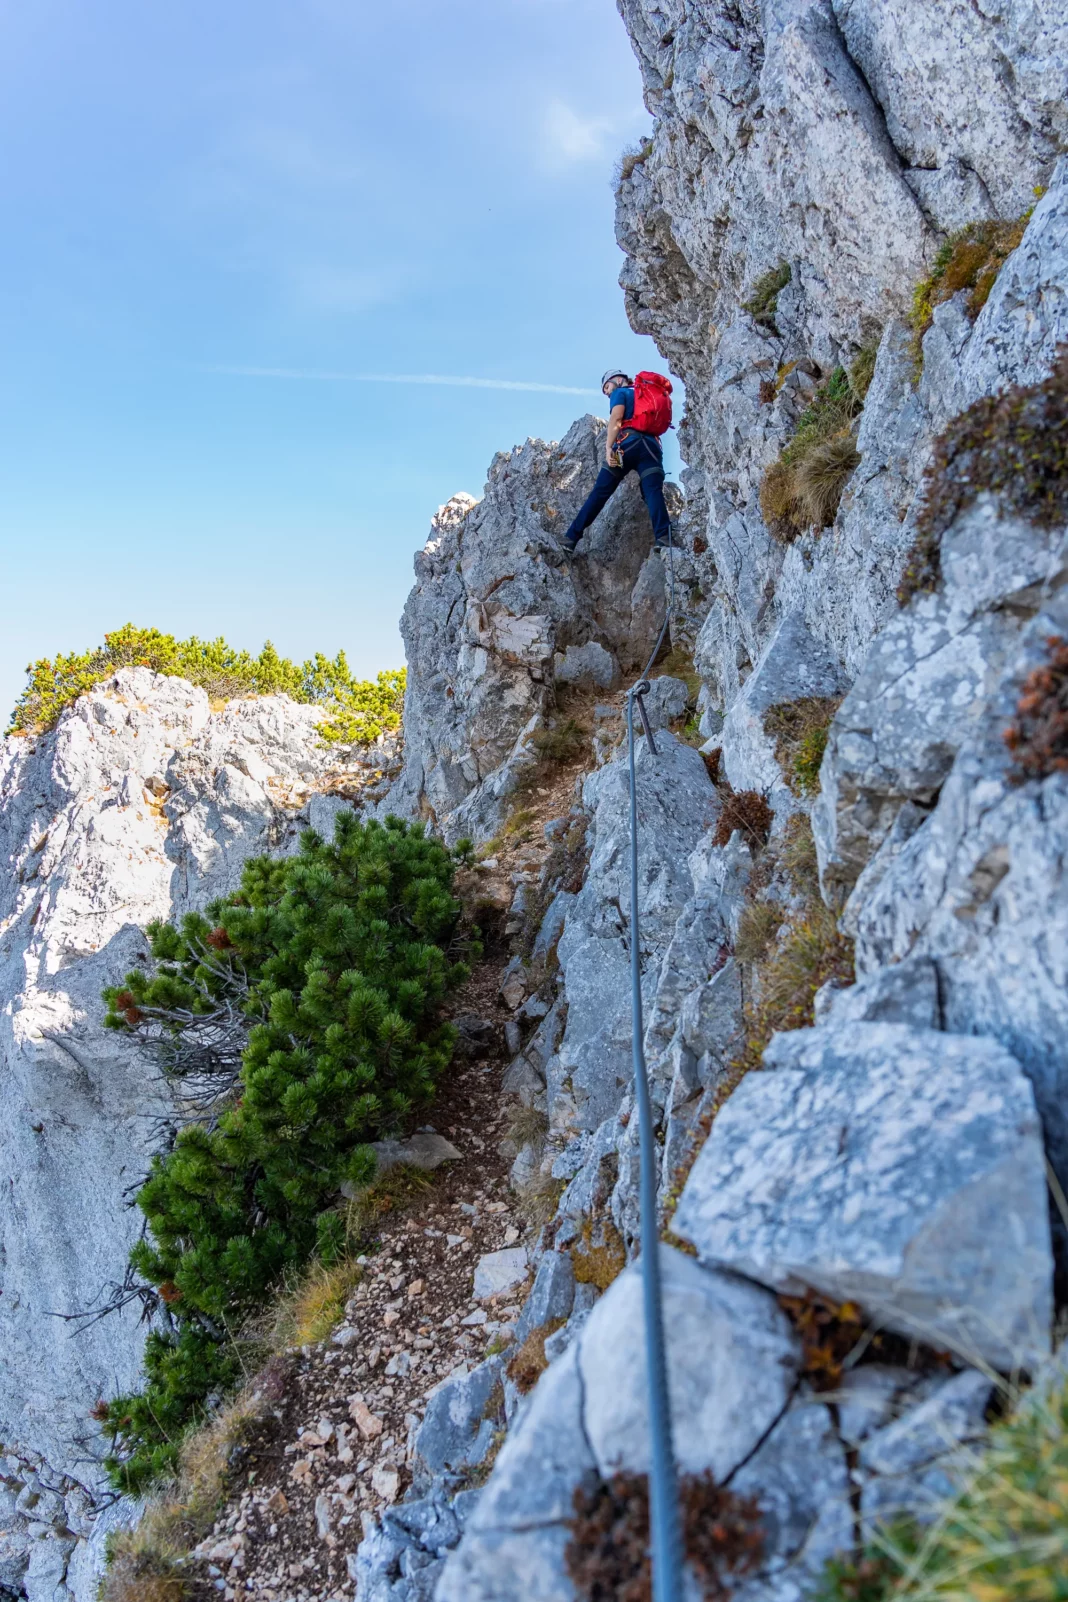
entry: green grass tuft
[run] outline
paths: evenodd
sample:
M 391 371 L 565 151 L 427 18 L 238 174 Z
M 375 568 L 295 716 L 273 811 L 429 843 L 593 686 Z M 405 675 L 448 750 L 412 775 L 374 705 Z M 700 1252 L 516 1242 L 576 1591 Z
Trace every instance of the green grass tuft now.
M 791 268 L 787 262 L 782 261 L 759 277 L 755 283 L 750 297 L 742 303 L 742 309 L 749 313 L 756 324 L 776 334 L 775 316 L 779 294 L 791 280 Z

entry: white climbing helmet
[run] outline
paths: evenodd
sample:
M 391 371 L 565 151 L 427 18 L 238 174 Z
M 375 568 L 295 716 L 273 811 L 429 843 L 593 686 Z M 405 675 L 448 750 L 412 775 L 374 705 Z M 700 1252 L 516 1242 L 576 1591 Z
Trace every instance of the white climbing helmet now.
M 607 369 L 602 377 L 601 386 L 602 392 L 610 380 L 619 378 L 624 385 L 628 385 L 631 381 L 629 377 L 621 367 Z

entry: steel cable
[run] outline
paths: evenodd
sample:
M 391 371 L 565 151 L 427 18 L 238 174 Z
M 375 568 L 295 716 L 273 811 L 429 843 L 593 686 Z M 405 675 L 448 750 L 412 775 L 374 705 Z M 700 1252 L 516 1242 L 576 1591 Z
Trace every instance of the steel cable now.
M 639 1124 L 640 1168 L 640 1238 L 651 1450 L 649 1480 L 654 1602 L 682 1602 L 682 1560 L 677 1475 L 673 1446 L 664 1334 L 657 1209 L 657 1168 L 650 1093 L 643 1043 L 638 886 L 638 826 L 634 710 L 636 704 L 651 755 L 658 755 L 642 698 L 650 687 L 648 677 L 661 648 L 674 610 L 675 584 L 672 535 L 669 524 L 668 548 L 669 592 L 665 621 L 641 676 L 626 694 L 629 764 L 630 848 L 630 939 L 634 1084 Z

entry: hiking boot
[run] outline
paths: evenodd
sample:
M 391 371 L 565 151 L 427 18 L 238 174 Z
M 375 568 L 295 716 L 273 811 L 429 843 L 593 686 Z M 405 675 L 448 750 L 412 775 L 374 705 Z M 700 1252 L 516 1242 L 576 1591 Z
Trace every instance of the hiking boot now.
M 579 540 L 571 541 L 564 537 L 560 542 L 560 549 L 568 559 L 572 559 L 576 554 Z

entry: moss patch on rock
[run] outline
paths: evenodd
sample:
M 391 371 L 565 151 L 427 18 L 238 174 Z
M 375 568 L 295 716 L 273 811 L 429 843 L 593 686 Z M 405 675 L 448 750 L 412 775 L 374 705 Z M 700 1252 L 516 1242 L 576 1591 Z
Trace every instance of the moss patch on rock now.
M 993 396 L 983 397 L 958 416 L 936 441 L 925 474 L 915 542 L 908 556 L 896 593 L 902 606 L 916 593 L 938 589 L 940 581 L 940 545 L 946 529 L 986 491 L 1008 511 L 1044 529 L 1068 522 L 1068 347 L 1060 348 L 1048 378 L 1031 386 L 1013 386 Z
M 938 251 L 931 274 L 919 282 L 914 290 L 910 318 L 914 335 L 914 347 L 917 370 L 922 370 L 922 341 L 933 320 L 934 308 L 962 290 L 969 290 L 965 305 L 966 314 L 974 321 L 989 297 L 1001 267 L 1020 242 L 1031 215 L 1029 211 L 1015 220 L 984 219 L 969 224 L 950 235 Z

